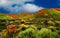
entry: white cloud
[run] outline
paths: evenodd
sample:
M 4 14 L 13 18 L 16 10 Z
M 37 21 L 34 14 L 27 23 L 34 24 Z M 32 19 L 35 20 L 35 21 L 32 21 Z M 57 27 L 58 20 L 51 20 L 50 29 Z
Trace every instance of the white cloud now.
M 33 4 L 25 4 L 25 2 L 33 2 L 35 0 L 0 0 L 0 8 L 2 6 L 5 10 L 10 12 L 10 14 L 15 13 L 19 13 L 23 11 L 28 12 L 35 12 L 41 9 L 44 9 L 41 7 L 39 7 Z M 18 4 L 14 7 L 12 7 L 13 4 Z M 19 7 L 19 5 L 20 5 L 20 6 Z
M 0 0 L 0 3 L 1 5 L 6 3 L 6 0 Z
M 10 6 L 5 8 L 7 11 L 10 11 L 10 14 L 14 14 L 15 12 L 15 14 L 19 13 L 23 10 L 22 6 L 17 6 L 13 7 Z
M 43 7 L 39 7 L 33 4 L 27 4 L 23 6 L 24 10 L 30 12 L 35 12 L 39 10 L 43 9 Z
M 29 12 L 33 13 L 31 12 L 37 12 L 38 10 L 45 9 L 43 7 L 39 7 L 33 4 L 25 4 L 21 6 L 16 5 L 18 6 L 13 7 L 9 6 L 5 8 L 7 11 L 10 11 L 10 14 L 15 13 L 15 14 L 18 13 L 23 12 L 21 11 Z
M 0 0 L 0 6 L 8 6 L 14 4 L 24 4 L 26 2 L 33 2 L 35 0 Z

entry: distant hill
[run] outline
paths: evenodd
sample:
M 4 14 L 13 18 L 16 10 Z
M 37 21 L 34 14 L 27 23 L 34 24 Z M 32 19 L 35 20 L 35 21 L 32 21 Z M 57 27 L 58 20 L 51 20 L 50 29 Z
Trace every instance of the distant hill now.
M 8 16 L 12 18 L 16 18 L 14 19 L 18 18 L 17 14 L 5 14 L 5 16 Z
M 11 17 L 4 15 L 6 14 L 0 13 L 0 19 L 13 19 Z
M 35 13 L 37 14 L 28 13 L 30 12 L 16 14 L 6 14 L 0 13 L 0 19 L 10 19 L 23 18 L 33 18 L 35 16 L 33 15 L 37 15 L 36 14 L 42 16 L 40 17 L 44 17 L 48 15 L 48 16 L 56 18 L 60 18 L 60 8 L 47 8 L 45 9 L 39 10 L 39 11 Z M 43 15 L 41 15 L 41 14 L 42 14 Z
M 39 17 L 42 18 L 40 17 L 45 18 L 49 18 L 60 19 L 60 8 L 46 8 L 48 9 L 43 9 L 38 11 L 37 13 L 36 11 L 37 16 L 35 17 Z
M 36 13 L 39 15 L 44 13 L 49 10 L 57 12 L 60 12 L 60 8 L 46 8 L 41 10 L 40 10 Z
M 46 10 L 48 10 L 48 8 L 40 10 L 35 14 L 37 14 L 39 15 L 45 13 Z
M 21 13 L 17 15 L 19 16 L 17 17 L 22 18 L 31 18 L 35 15 L 31 13 Z
M 57 11 L 60 11 L 60 8 L 51 8 Z
M 0 18 L 3 19 L 11 19 L 22 18 L 30 18 L 34 16 L 34 14 L 30 13 L 26 13 L 14 14 L 6 14 L 0 13 Z

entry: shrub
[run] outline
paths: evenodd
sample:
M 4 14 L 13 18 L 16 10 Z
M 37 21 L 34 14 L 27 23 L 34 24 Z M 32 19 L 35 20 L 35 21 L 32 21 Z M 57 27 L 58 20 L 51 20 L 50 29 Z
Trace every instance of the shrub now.
M 58 37 L 58 33 L 57 32 L 53 32 L 49 29 L 43 28 L 38 32 L 38 37 L 36 38 L 57 38 Z
M 37 34 L 36 30 L 35 30 L 31 28 L 28 29 L 27 29 L 24 31 L 20 32 L 16 38 L 36 38 L 37 35 L 36 32 Z

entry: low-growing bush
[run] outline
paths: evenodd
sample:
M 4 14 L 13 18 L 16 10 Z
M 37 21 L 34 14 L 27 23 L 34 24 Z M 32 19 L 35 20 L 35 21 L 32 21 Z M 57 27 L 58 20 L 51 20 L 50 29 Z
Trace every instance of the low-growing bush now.
M 45 28 L 42 28 L 38 33 L 38 37 L 36 38 L 58 38 L 58 33 L 57 32 L 53 32 L 49 29 Z
M 34 28 L 29 28 L 23 31 L 20 31 L 16 37 L 15 34 L 12 33 L 12 35 L 10 34 L 4 37 L 5 38 L 16 38 L 14 37 L 19 38 L 59 38 L 58 32 L 52 31 L 50 30 L 52 29 L 45 28 L 41 28 L 41 30 L 33 29 Z
M 15 38 L 16 37 L 16 33 L 10 33 L 6 35 L 2 35 L 4 36 L 1 38 Z
M 36 35 L 37 31 L 31 28 L 28 28 L 30 29 L 26 29 L 25 31 L 20 32 L 16 38 L 36 38 L 37 37 L 37 33 Z

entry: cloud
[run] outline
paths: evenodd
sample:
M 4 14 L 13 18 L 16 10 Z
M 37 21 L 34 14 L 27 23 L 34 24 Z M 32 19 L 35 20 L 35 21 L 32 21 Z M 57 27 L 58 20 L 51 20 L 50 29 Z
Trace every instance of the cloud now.
M 43 7 L 39 7 L 33 4 L 27 4 L 23 6 L 24 10 L 30 12 L 35 12 L 39 10 L 43 9 Z
M 22 12 L 31 12 L 31 13 L 39 11 L 37 10 L 45 9 L 43 7 L 39 7 L 33 4 L 25 4 L 21 6 L 16 5 L 18 6 L 13 7 L 9 6 L 10 7 L 4 8 L 8 11 L 10 11 L 10 14 L 14 14 L 15 13 L 16 14 Z
M 24 4 L 27 2 L 34 2 L 34 0 L 0 0 L 0 7 L 2 7 L 7 11 L 9 11 L 9 14 L 16 14 L 22 12 L 35 12 L 41 9 L 43 9 L 43 7 L 39 7 L 33 4 L 28 4 L 30 3 Z
M 26 2 L 33 2 L 35 0 L 0 0 L 0 5 L 3 6 L 8 6 L 14 4 L 24 4 Z

